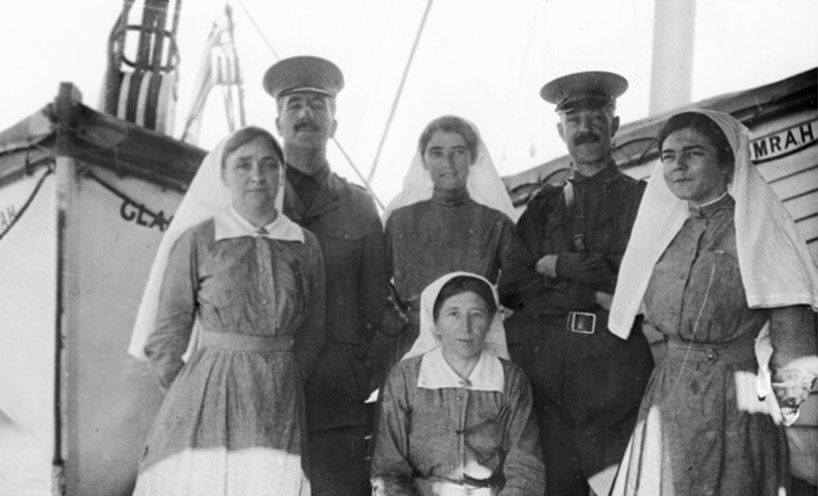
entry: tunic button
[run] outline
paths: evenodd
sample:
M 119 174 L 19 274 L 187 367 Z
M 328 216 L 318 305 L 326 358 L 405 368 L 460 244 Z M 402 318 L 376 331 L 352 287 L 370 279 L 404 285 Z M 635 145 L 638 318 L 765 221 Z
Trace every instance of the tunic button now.
M 711 362 L 715 360 L 716 356 L 716 353 L 712 350 L 708 350 L 705 352 L 705 356 L 707 360 Z
M 457 397 L 456 395 L 456 400 L 460 401 L 462 398 L 459 394 Z

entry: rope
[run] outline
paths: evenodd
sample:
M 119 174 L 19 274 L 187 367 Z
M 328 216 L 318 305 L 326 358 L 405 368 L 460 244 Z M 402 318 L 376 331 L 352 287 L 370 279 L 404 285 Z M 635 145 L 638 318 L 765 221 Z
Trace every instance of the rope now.
M 252 15 L 249 11 L 244 4 L 242 0 L 237 0 L 239 5 L 245 13 L 248 18 L 255 29 L 270 50 L 274 57 L 276 61 L 280 60 L 281 58 L 275 50 L 270 42 L 264 34 L 264 33 L 255 21 Z
M 529 56 L 532 44 L 533 37 L 538 23 L 540 1 L 536 0 L 534 9 L 535 11 L 531 19 L 525 48 L 519 73 L 517 76 L 517 84 L 514 91 L 513 102 L 511 110 L 505 129 L 505 135 L 503 139 L 503 155 L 501 158 L 501 164 L 505 162 L 507 158 L 506 154 L 509 144 L 512 127 L 512 123 L 516 121 L 516 116 L 519 105 L 519 99 L 523 83 L 524 73 L 530 60 Z
M 156 13 L 154 30 L 153 51 L 151 58 L 151 71 L 158 72 L 162 66 L 162 62 L 164 45 L 164 37 L 161 32 L 164 31 L 167 20 L 167 9 L 169 6 L 169 0 L 164 0 L 167 5 L 163 5 Z
M 134 0 L 125 0 L 122 11 L 109 35 L 108 48 L 108 64 L 106 76 L 105 95 L 105 112 L 111 115 L 115 115 L 119 98 L 121 67 L 124 56 L 125 27 L 127 23 L 127 19 L 134 2 Z
M 6 235 L 16 224 L 26 211 L 35 198 L 46 178 L 54 172 L 53 167 L 49 167 L 43 175 L 39 179 L 33 191 L 9 225 L 0 234 L 0 240 L 2 240 Z
M 374 158 L 372 167 L 369 173 L 366 183 L 374 178 L 379 158 L 383 149 L 390 128 L 410 69 L 424 28 L 433 2 L 433 0 L 428 0 L 426 7 L 424 12 L 410 52 L 409 57 L 405 66 L 399 86 L 391 107 L 389 115 Z
M 142 20 L 141 24 L 143 28 L 140 32 L 137 51 L 136 62 L 136 69 L 145 70 L 149 67 L 150 56 L 151 33 L 155 28 L 155 20 L 157 13 L 157 7 L 151 4 L 157 0 L 145 0 L 142 16 Z
M 149 129 L 157 128 L 160 95 L 166 76 L 171 77 L 177 70 L 179 56 L 175 38 L 180 18 L 180 8 L 181 0 L 176 0 L 172 31 L 165 30 L 168 19 L 172 0 L 144 0 L 141 23 L 136 25 L 126 24 L 135 0 L 125 0 L 122 10 L 109 36 L 108 65 L 106 70 L 104 111 L 111 115 L 117 115 L 121 98 L 126 97 L 127 104 L 124 114 L 118 116 L 132 122 L 137 122 L 139 109 L 144 105 L 144 115 L 139 123 Z M 138 43 L 134 62 L 129 60 L 125 54 L 125 46 L 130 31 L 138 32 Z M 122 81 L 126 75 L 123 69 L 125 65 L 134 69 L 130 75 L 131 81 L 126 95 L 122 94 Z M 141 90 L 147 83 L 147 95 L 140 101 Z
M 178 31 L 178 25 L 179 27 L 182 0 L 176 0 L 174 11 L 174 15 L 172 24 L 171 33 L 174 38 Z
M 332 140 L 335 144 L 344 157 L 351 166 L 361 181 L 362 181 L 364 186 L 371 195 L 381 210 L 385 210 L 385 206 L 380 200 L 379 198 L 371 188 L 367 180 L 363 176 L 358 169 L 354 164 L 349 156 L 346 152 L 342 147 L 335 137 L 333 137 Z

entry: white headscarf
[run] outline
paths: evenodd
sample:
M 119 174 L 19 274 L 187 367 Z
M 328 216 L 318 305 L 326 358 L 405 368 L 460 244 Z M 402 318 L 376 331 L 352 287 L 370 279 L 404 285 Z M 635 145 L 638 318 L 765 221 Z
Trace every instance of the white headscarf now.
M 477 156 L 475 162 L 470 166 L 467 187 L 471 198 L 477 202 L 500 211 L 504 213 L 516 222 L 519 214 L 515 209 L 478 130 L 472 123 L 464 119 L 458 117 L 473 129 L 478 138 Z M 424 166 L 423 158 L 420 150 L 416 150 L 408 171 L 404 178 L 402 191 L 387 205 L 384 215 L 384 221 L 396 209 L 423 201 L 431 199 L 433 194 L 434 186 L 430 173 Z
M 750 161 L 749 130 L 729 114 L 710 110 L 685 111 L 706 116 L 718 125 L 727 139 L 735 157 L 735 167 L 728 191 L 735 201 L 735 225 L 739 268 L 749 308 L 770 308 L 802 304 L 818 309 L 818 269 L 787 210 Z M 624 339 L 628 337 L 655 265 L 689 215 L 687 203 L 673 195 L 667 186 L 663 176 L 663 167 L 660 161 L 654 169 L 643 197 L 620 269 L 609 320 L 609 327 L 612 333 Z
M 177 239 L 190 228 L 228 209 L 233 204 L 229 189 L 222 182 L 221 170 L 225 145 L 240 129 L 222 140 L 203 160 L 159 245 L 142 298 L 134 326 L 128 351 L 131 355 L 142 360 L 146 359 L 144 347 L 155 326 L 161 287 L 170 252 Z M 304 235 L 302 229 L 283 214 L 283 207 L 285 184 L 285 168 L 282 162 L 279 177 L 279 182 L 275 205 L 278 214 L 271 226 L 267 226 L 267 237 L 284 240 L 304 242 Z M 186 357 L 195 346 L 196 340 L 193 336 Z
M 444 285 L 452 279 L 459 276 L 466 276 L 483 281 L 491 288 L 497 310 L 492 321 L 482 349 L 492 352 L 495 355 L 505 359 L 509 358 L 504 328 L 502 322 L 503 317 L 496 289 L 487 279 L 472 273 L 459 271 L 447 274 L 439 278 L 427 286 L 423 291 L 421 295 L 420 324 L 419 335 L 409 352 L 401 360 L 426 353 L 442 345 L 434 335 L 435 327 L 433 312 L 435 302 Z

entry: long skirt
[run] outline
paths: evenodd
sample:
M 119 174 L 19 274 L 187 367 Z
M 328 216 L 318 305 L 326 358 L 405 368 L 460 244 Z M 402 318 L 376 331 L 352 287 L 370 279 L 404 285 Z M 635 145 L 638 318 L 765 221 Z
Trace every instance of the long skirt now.
M 172 384 L 152 426 L 143 452 L 134 495 L 198 496 L 207 495 L 289 495 L 308 496 L 310 492 L 306 454 L 305 404 L 302 387 L 292 351 L 253 352 L 206 348 L 197 351 Z
M 751 346 L 740 349 L 725 348 L 714 353 L 709 347 L 689 345 L 681 349 L 670 346 L 661 366 L 654 371 L 642 402 L 636 426 L 619 469 L 611 495 L 680 496 L 706 495 L 779 496 L 789 493 L 790 478 L 788 444 L 773 395 L 760 400 L 757 387 L 757 363 Z

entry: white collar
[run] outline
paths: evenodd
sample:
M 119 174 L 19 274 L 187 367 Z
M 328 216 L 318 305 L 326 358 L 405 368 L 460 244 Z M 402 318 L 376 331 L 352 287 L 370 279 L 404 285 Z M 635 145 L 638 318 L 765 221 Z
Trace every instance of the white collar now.
M 504 392 L 504 373 L 502 365 L 498 357 L 487 350 L 483 350 L 480 359 L 466 381 L 462 379 L 446 361 L 442 351 L 442 345 L 422 355 L 417 387 L 426 389 L 463 388 L 474 390 Z
M 304 242 L 304 237 L 302 229 L 296 225 L 282 214 L 277 215 L 274 221 L 259 229 L 243 218 L 232 206 L 214 215 L 215 237 L 216 241 L 232 238 L 246 236 L 262 236 L 273 239 Z M 267 232 L 261 232 L 262 229 Z
M 723 199 L 729 194 L 726 190 L 719 197 L 709 201 L 701 205 L 695 206 L 690 206 L 689 209 L 691 211 L 700 211 L 705 208 L 709 206 L 717 203 Z

